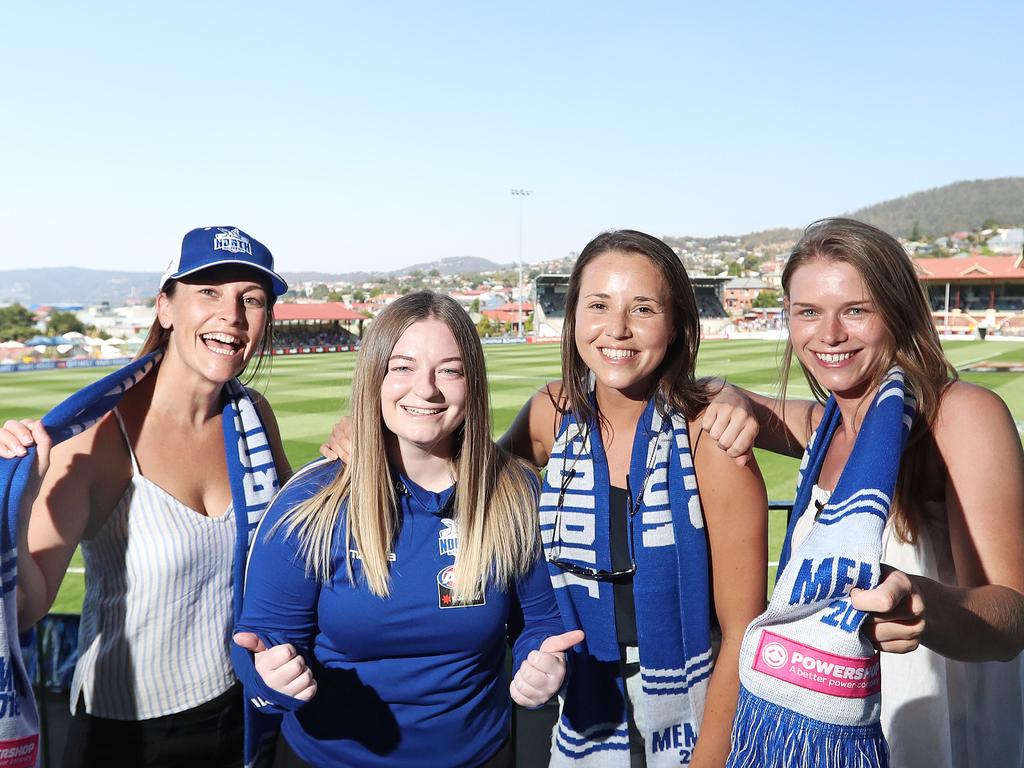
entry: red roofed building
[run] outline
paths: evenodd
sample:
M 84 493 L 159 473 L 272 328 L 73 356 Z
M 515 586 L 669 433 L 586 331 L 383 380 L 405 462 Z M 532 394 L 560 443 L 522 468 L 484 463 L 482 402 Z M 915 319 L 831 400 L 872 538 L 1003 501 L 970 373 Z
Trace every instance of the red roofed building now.
M 362 326 L 366 316 L 338 302 L 317 303 L 277 303 L 274 308 L 274 345 L 276 352 L 286 354 L 306 351 L 344 351 L 356 345 L 362 333 Z
M 274 310 L 275 323 L 289 321 L 315 322 L 320 321 L 356 321 L 363 320 L 365 316 L 359 312 L 353 310 L 340 303 L 332 302 L 324 303 L 280 303 L 275 305 Z
M 1020 314 L 1024 307 L 1024 255 L 1004 256 L 982 256 L 973 254 L 966 257 L 914 259 L 914 265 L 927 296 L 940 331 L 961 332 L 973 332 L 975 326 L 1008 332 L 1019 326 L 1024 331 L 1024 317 Z
M 514 331 L 517 330 L 521 319 L 524 326 L 529 322 L 533 312 L 533 303 L 524 300 L 520 313 L 520 306 L 518 302 L 508 302 L 495 309 L 482 310 L 481 314 L 492 321 L 510 325 Z

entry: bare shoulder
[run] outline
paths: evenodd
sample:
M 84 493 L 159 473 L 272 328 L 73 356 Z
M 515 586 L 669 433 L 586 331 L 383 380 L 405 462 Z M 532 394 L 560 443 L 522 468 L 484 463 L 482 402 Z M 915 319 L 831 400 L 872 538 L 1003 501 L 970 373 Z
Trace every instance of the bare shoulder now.
M 47 474 L 47 483 L 58 484 L 69 492 L 84 493 L 94 486 L 101 487 L 105 481 L 121 475 L 115 470 L 127 461 L 127 448 L 113 412 L 105 415 L 90 427 L 54 446 L 50 456 L 51 468 Z
M 561 380 L 547 383 L 531 396 L 519 412 L 504 436 L 498 441 L 500 445 L 518 456 L 531 462 L 539 468 L 547 464 L 560 421 L 560 406 L 564 398 Z
M 963 381 L 954 381 L 942 392 L 934 431 L 937 441 L 944 442 L 960 439 L 969 439 L 974 434 L 997 425 L 1012 424 L 1012 418 L 1004 401 L 993 390 Z
M 1012 455 L 1020 455 L 1021 447 L 1019 435 L 1012 416 L 1004 401 L 994 392 L 986 388 L 962 381 L 955 381 L 948 386 L 941 396 L 937 417 L 933 427 L 934 441 L 949 472 L 955 472 L 958 466 L 976 469 L 980 458 L 999 455 L 1007 459 Z
M 531 398 L 531 410 L 546 417 L 552 417 L 559 413 L 564 404 L 564 395 L 563 384 L 560 379 L 546 384 L 537 390 Z
M 245 387 L 245 391 L 262 415 L 264 415 L 268 412 L 272 412 L 271 405 L 263 393 L 256 389 L 249 387 Z

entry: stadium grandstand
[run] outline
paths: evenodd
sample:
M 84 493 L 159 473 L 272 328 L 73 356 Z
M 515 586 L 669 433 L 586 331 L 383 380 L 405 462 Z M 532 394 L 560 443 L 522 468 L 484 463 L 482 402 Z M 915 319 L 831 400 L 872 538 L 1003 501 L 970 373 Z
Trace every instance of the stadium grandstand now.
M 566 295 L 568 290 L 569 274 L 542 274 L 537 277 L 534 284 L 535 291 L 534 312 L 534 336 L 545 338 L 557 338 L 561 336 L 565 318 Z
M 916 270 L 927 295 L 938 330 L 944 334 L 971 334 L 977 330 L 1005 336 L 1024 336 L 1024 254 L 1007 256 L 975 256 L 947 258 L 920 258 L 914 260 Z
M 700 321 L 702 336 L 706 337 L 722 335 L 726 326 L 730 325 L 732 321 L 723 306 L 723 295 L 724 285 L 729 282 L 732 278 L 725 276 L 711 276 L 691 274 L 691 281 L 694 289 Z
M 363 323 L 367 317 L 337 302 L 320 303 L 279 303 L 274 308 L 274 354 L 292 354 L 315 351 L 345 351 L 357 346 L 362 333 Z

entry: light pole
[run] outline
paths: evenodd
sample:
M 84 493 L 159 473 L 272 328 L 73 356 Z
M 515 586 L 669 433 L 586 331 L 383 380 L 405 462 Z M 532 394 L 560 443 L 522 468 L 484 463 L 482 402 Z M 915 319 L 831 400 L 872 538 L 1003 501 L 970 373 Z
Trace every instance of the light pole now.
M 519 248 L 518 271 L 518 334 L 521 339 L 524 335 L 523 322 L 523 303 L 522 299 L 523 285 L 523 209 L 524 199 L 531 194 L 530 190 L 518 188 L 512 188 L 510 193 L 519 199 Z

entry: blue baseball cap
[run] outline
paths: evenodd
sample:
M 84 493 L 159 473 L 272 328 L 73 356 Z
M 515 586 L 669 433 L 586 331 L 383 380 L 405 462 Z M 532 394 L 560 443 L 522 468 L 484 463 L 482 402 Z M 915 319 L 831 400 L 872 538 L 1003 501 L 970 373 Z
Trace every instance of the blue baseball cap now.
M 275 297 L 279 297 L 288 290 L 287 282 L 275 272 L 273 256 L 267 247 L 236 227 L 225 226 L 193 229 L 186 234 L 183 240 L 180 256 L 171 262 L 160 281 L 160 291 L 164 289 L 168 280 L 181 278 L 211 267 L 222 265 L 237 265 L 250 267 L 264 273 L 268 277 Z

